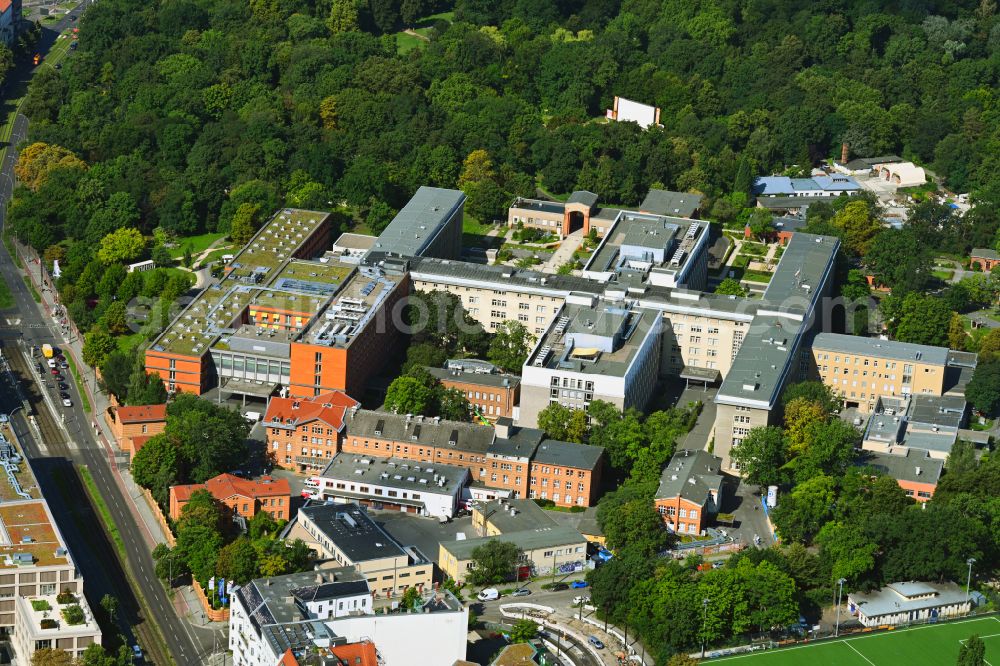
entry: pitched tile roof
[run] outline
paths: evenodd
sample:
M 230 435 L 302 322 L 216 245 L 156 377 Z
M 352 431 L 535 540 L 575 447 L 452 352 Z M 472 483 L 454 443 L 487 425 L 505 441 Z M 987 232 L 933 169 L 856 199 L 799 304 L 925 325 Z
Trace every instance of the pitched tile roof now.
M 136 423 L 160 421 L 165 421 L 167 410 L 166 404 L 155 404 L 157 405 L 134 406 L 121 406 L 117 408 L 117 417 L 120 422 L 125 423 Z
M 339 431 L 343 428 L 345 414 L 348 409 L 360 406 L 360 403 L 342 391 L 331 391 L 309 398 L 287 398 L 275 397 L 270 400 L 264 418 L 264 426 L 269 427 L 278 427 L 295 428 L 302 424 L 315 420 L 322 421 Z
M 262 477 L 258 480 L 243 479 L 232 474 L 224 473 L 209 480 L 203 484 L 172 485 L 171 490 L 179 503 L 187 502 L 193 493 L 198 490 L 206 489 L 219 501 L 235 495 L 251 498 L 265 497 L 279 495 L 288 496 L 291 492 L 289 482 L 284 479 L 276 479 L 266 476 Z

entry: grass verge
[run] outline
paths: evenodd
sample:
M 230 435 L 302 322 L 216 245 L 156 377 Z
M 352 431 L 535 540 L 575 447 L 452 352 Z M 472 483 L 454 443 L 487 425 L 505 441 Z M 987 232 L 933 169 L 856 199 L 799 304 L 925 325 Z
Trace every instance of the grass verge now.
M 9 232 L 5 232 L 2 237 L 3 243 L 15 266 L 19 269 L 23 269 L 23 264 L 16 250 L 10 233 Z
M 74 382 L 77 388 L 81 404 L 85 412 L 89 414 L 91 411 L 91 405 L 80 374 L 71 355 L 65 355 L 67 363 L 74 379 Z
M 109 509 L 103 498 L 100 494 L 89 470 L 86 466 L 80 465 L 77 469 L 86 491 L 98 513 L 104 528 L 111 538 L 123 562 L 126 557 L 126 551 L 124 542 L 114 522 Z
M 36 303 L 41 303 L 41 298 L 29 277 L 25 275 L 22 275 L 22 279 L 23 279 L 33 298 Z
M 6 282 L 0 279 L 0 309 L 10 308 L 14 306 L 14 300 L 11 292 Z

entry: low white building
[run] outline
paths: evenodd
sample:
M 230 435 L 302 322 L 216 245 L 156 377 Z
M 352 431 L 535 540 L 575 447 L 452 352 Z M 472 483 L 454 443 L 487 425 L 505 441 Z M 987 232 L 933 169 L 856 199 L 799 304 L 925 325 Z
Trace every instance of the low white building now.
M 67 604 L 60 604 L 56 594 L 43 596 L 17 597 L 13 600 L 16 618 L 15 626 L 10 638 L 15 654 L 12 662 L 13 666 L 30 666 L 35 651 L 48 648 L 65 650 L 73 658 L 79 658 L 87 647 L 95 643 L 101 644 L 102 634 L 83 595 L 75 595 L 75 600 Z M 71 625 L 63 613 L 72 606 L 79 606 L 83 616 L 82 621 Z
M 614 96 L 613 108 L 606 111 L 606 118 L 620 122 L 635 122 L 645 130 L 654 125 L 660 126 L 660 108 L 637 102 L 622 97 Z
M 872 166 L 872 174 L 881 179 L 903 188 L 922 185 L 926 183 L 926 174 L 923 168 L 915 165 L 911 162 L 893 162 L 876 164 Z
M 315 650 L 343 644 L 370 641 L 375 644 L 380 664 L 387 666 L 407 666 L 412 664 L 449 666 L 465 658 L 468 610 L 448 592 L 432 592 L 422 595 L 415 610 L 405 612 L 386 604 L 376 615 L 366 579 L 350 568 L 339 568 L 255 580 L 247 585 L 234 589 L 231 606 L 229 641 L 234 666 L 274 666 L 289 650 L 295 657 L 301 657 Z
M 971 605 L 964 588 L 952 582 L 940 583 L 916 582 L 894 582 L 881 589 L 870 593 L 855 592 L 848 595 L 848 609 L 865 627 L 890 626 L 962 615 L 969 612 Z
M 425 464 L 403 459 L 366 457 L 342 452 L 336 455 L 318 477 L 319 485 L 312 498 L 333 501 L 337 503 L 358 503 L 375 509 L 392 510 L 429 516 L 450 518 L 454 516 L 470 482 L 470 473 L 467 468 L 435 463 Z

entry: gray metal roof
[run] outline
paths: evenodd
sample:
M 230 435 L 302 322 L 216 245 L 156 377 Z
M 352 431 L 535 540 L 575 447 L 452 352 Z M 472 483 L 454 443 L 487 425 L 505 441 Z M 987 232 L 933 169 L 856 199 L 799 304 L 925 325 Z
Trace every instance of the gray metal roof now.
M 799 306 L 808 301 L 814 301 L 832 266 L 840 243 L 837 238 L 801 233 L 795 233 L 786 247 L 764 294 L 764 300 L 772 305 Z
M 294 600 L 317 601 L 352 596 L 368 592 L 369 587 L 365 577 L 353 567 L 334 568 L 256 579 L 236 590 L 250 617 L 264 624 L 292 622 L 306 618 Z
M 949 349 L 940 347 L 840 334 L 821 332 L 816 335 L 812 343 L 813 349 L 838 353 L 852 354 L 901 361 L 912 361 L 932 365 L 947 365 Z
M 483 502 L 478 503 L 478 510 L 485 518 L 487 522 L 491 524 L 503 534 L 526 530 L 535 530 L 548 527 L 553 527 L 557 525 L 556 521 L 532 499 L 513 499 L 511 500 Z
M 597 467 L 604 453 L 604 447 L 572 443 L 555 440 L 544 440 L 538 447 L 532 462 L 581 469 L 592 470 Z
M 566 204 L 582 204 L 590 208 L 594 207 L 598 200 L 598 195 L 592 192 L 582 190 L 578 191 L 574 191 L 567 199 Z
M 341 452 L 332 458 L 319 476 L 326 479 L 366 483 L 434 494 L 453 495 L 464 485 L 469 477 L 468 468 L 436 463 L 418 463 L 405 459 L 369 457 Z
M 350 564 L 389 557 L 408 557 L 409 553 L 369 517 L 367 513 L 356 504 L 323 504 L 306 506 L 299 509 L 299 514 L 311 519 L 325 538 L 344 552 Z
M 766 409 L 774 405 L 783 386 L 799 344 L 802 332 L 802 323 L 791 318 L 759 314 L 753 321 L 727 374 L 716 396 L 716 402 L 735 402 Z
M 495 430 L 490 426 L 420 417 L 409 417 L 405 415 L 382 411 L 358 410 L 347 415 L 345 431 L 348 437 L 370 437 L 441 448 L 448 448 L 485 454 L 489 449 L 495 437 Z
M 944 460 L 932 458 L 926 450 L 907 449 L 906 453 L 902 454 L 877 452 L 865 450 L 862 457 L 858 459 L 856 464 L 861 467 L 871 467 L 897 480 L 920 483 L 936 484 L 940 478 L 944 465 Z
M 427 367 L 428 372 L 437 379 L 442 381 L 446 380 L 465 383 L 494 388 L 510 388 L 518 386 L 520 382 L 520 377 L 516 375 L 478 373 Z
M 521 427 L 509 426 L 509 434 L 507 438 L 496 437 L 489 449 L 488 454 L 492 456 L 512 458 L 519 458 L 530 459 L 535 453 L 544 436 L 544 432 L 537 429 Z
M 722 459 L 703 450 L 684 450 L 676 452 L 663 471 L 655 498 L 663 499 L 680 497 L 703 506 L 712 500 L 712 494 L 721 499 L 723 477 L 719 474 Z
M 964 588 L 952 582 L 939 583 L 921 582 L 897 582 L 870 593 L 853 592 L 849 596 L 849 601 L 855 604 L 866 617 L 876 617 L 884 615 L 893 615 L 950 605 L 966 603 L 967 599 Z M 920 596 L 924 598 L 914 598 Z
M 550 547 L 554 548 L 575 545 L 585 546 L 586 540 L 579 532 L 569 526 L 556 526 L 505 533 L 498 537 L 485 537 L 446 542 L 439 544 L 458 560 L 466 560 L 471 559 L 473 550 L 478 547 L 494 540 L 512 543 L 523 551 L 527 551 Z M 585 553 L 581 552 L 581 559 L 585 558 Z
M 639 208 L 643 212 L 682 217 L 690 217 L 701 208 L 703 196 L 699 194 L 677 192 L 657 189 L 650 189 Z
M 997 253 L 994 249 L 979 248 L 975 248 L 971 250 L 970 256 L 974 258 L 984 258 L 992 260 L 1000 260 L 1000 253 Z
M 414 280 L 437 280 L 445 279 L 454 284 L 501 284 L 504 289 L 544 293 L 548 295 L 567 295 L 572 292 L 599 294 L 605 289 L 603 284 L 581 277 L 552 275 L 536 271 L 502 266 L 478 264 L 453 260 L 422 257 L 410 259 L 410 268 Z
M 530 210 L 554 214 L 563 214 L 565 210 L 565 203 L 553 201 L 523 198 L 519 197 L 513 203 L 510 207 L 515 209 Z
M 438 234 L 444 225 L 465 202 L 466 196 L 462 191 L 422 186 L 399 212 L 376 240 L 373 249 L 405 255 L 419 256 Z

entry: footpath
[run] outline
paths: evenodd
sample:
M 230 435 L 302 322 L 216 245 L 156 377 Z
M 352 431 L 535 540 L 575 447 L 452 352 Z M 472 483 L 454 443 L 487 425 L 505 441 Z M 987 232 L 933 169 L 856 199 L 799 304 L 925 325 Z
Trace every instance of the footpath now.
M 17 254 L 34 289 L 41 299 L 37 306 L 44 317 L 54 324 L 61 334 L 63 342 L 60 346 L 63 352 L 72 359 L 90 403 L 92 411 L 89 416 L 96 440 L 104 448 L 113 477 L 124 495 L 129 499 L 128 508 L 151 550 L 159 544 L 168 544 L 168 538 L 141 488 L 135 482 L 121 454 L 121 449 L 104 417 L 110 405 L 107 395 L 96 384 L 95 374 L 88 371 L 82 359 L 83 339 L 74 323 L 66 317 L 55 290 L 50 288 L 52 281 L 34 249 L 16 244 Z M 192 626 L 217 631 L 225 627 L 208 621 L 191 585 L 172 589 L 172 602 L 179 616 L 186 619 Z

